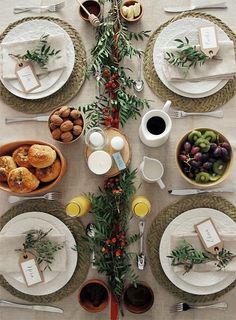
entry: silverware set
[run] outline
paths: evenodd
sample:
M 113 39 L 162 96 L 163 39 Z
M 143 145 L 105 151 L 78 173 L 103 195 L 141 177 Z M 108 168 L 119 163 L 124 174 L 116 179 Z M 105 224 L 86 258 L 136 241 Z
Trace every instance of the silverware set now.
M 186 311 L 190 309 L 213 309 L 226 310 L 228 306 L 226 302 L 221 302 L 212 304 L 204 305 L 194 305 L 183 302 L 180 302 L 174 305 L 170 308 L 170 312 L 179 312 Z
M 171 110 L 169 113 L 170 117 L 173 118 L 180 119 L 178 118 L 183 118 L 189 116 L 207 116 L 211 117 L 222 118 L 224 115 L 223 110 L 219 109 L 221 110 L 218 110 L 210 112 L 185 112 L 181 110 Z
M 57 307 L 46 305 L 42 305 L 26 304 L 13 302 L 5 300 L 0 300 L 0 307 L 6 307 L 23 309 L 27 309 L 37 311 L 51 312 L 58 313 L 62 313 L 64 312 L 63 309 Z
M 31 197 L 27 197 L 13 196 L 9 196 L 8 198 L 8 202 L 11 203 L 15 203 L 24 200 L 40 199 L 53 200 L 60 200 L 61 198 L 61 193 L 59 192 L 50 192 L 43 195 Z
M 14 12 L 16 14 L 26 12 L 37 9 L 45 10 L 51 12 L 56 12 L 60 10 L 65 6 L 65 1 L 58 3 L 54 5 L 35 6 L 28 6 L 22 7 L 24 6 L 18 6 L 14 7 L 13 13 Z

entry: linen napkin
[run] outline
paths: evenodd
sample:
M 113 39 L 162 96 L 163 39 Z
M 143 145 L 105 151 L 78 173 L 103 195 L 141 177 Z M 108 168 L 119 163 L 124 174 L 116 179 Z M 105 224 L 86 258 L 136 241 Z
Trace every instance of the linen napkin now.
M 194 81 L 208 80 L 225 79 L 229 79 L 236 75 L 236 65 L 235 58 L 234 45 L 233 41 L 219 41 L 219 50 L 217 55 L 223 60 L 211 59 L 207 61 L 202 65 L 198 65 L 189 69 L 186 75 L 182 69 L 178 67 L 170 65 L 166 60 L 163 66 L 163 71 L 168 81 L 187 81 L 185 80 Z M 176 51 L 176 47 L 170 47 L 163 50 L 163 55 L 166 52 Z M 195 46 L 200 50 L 200 45 Z
M 203 251 L 205 251 L 197 235 L 197 233 L 193 232 L 192 233 L 180 234 L 176 234 L 171 236 L 171 250 L 175 249 L 180 243 L 183 240 L 185 240 L 192 245 L 195 249 Z M 236 254 L 236 232 L 226 232 L 224 233 L 220 233 L 220 235 L 224 242 L 224 247 L 228 250 L 234 254 Z M 203 264 L 199 264 L 193 265 L 192 271 L 195 272 L 206 272 L 219 271 L 219 269 L 216 265 L 216 261 L 212 261 Z M 226 267 L 221 270 L 223 272 L 236 272 L 236 258 L 234 258 Z M 174 272 L 178 273 L 179 272 L 183 273 L 183 266 L 174 266 Z
M 0 274 L 5 273 L 17 272 L 21 272 L 18 261 L 20 253 L 15 251 L 15 249 L 21 248 L 24 242 L 25 238 L 25 234 L 17 235 L 10 235 L 0 234 Z M 52 271 L 58 272 L 62 272 L 66 270 L 66 249 L 64 244 L 62 249 L 58 251 L 55 255 L 55 259 L 51 266 Z M 59 243 L 65 243 L 65 235 L 61 234 L 49 235 L 46 237 L 51 241 Z
M 17 41 L 2 43 L 0 48 L 2 60 L 1 62 L 2 68 L 1 72 L 4 79 L 16 79 L 15 68 L 16 64 L 16 60 L 9 56 L 9 53 L 17 55 L 18 54 L 22 55 L 26 53 L 26 51 L 35 48 L 39 40 L 39 37 L 34 39 L 22 41 Z M 34 66 L 35 73 L 38 75 L 42 74 L 56 70 L 66 67 L 66 50 L 65 45 L 64 34 L 59 34 L 57 35 L 49 35 L 47 42 L 48 46 L 49 44 L 51 48 L 56 50 L 54 51 L 61 50 L 57 56 L 50 56 L 47 64 L 46 69 L 42 69 L 37 63 L 33 62 Z

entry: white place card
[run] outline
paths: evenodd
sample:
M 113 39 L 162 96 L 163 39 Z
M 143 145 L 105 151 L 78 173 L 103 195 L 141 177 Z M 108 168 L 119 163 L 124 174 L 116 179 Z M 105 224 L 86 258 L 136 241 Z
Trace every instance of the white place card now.
M 25 252 L 21 254 L 19 261 L 20 267 L 27 285 L 29 287 L 38 283 L 40 283 L 44 281 L 42 273 L 38 266 L 34 257 L 31 253 L 27 252 Z
M 201 51 L 211 58 L 216 55 L 219 50 L 219 46 L 217 38 L 216 29 L 214 25 L 210 26 L 202 27 L 199 28 L 199 36 Z
M 223 241 L 220 236 L 211 218 L 209 218 L 199 223 L 194 226 L 197 233 L 205 249 L 209 252 L 213 254 L 216 254 L 223 249 Z
M 41 85 L 36 74 L 35 73 L 33 67 L 30 63 L 26 62 L 20 62 L 16 64 L 16 75 L 25 92 L 30 92 L 37 88 L 41 86 Z

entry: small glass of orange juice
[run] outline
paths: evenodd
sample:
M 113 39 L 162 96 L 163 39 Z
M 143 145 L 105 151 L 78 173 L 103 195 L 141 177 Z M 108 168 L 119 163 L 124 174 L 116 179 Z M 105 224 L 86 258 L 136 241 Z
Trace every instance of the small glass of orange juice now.
M 142 218 L 149 214 L 151 210 L 151 205 L 150 201 L 144 196 L 140 195 L 134 197 L 132 203 L 132 212 L 139 217 Z
M 80 217 L 85 215 L 90 211 L 91 207 L 91 203 L 88 197 L 87 197 L 83 195 L 78 195 L 80 196 L 75 197 L 67 204 L 66 209 L 66 213 L 68 216 L 75 217 Z

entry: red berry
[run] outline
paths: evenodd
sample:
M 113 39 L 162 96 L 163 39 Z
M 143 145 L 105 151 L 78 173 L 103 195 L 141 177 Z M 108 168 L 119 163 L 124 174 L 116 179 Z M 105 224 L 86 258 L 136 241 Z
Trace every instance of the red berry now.
M 108 78 L 110 74 L 109 70 L 106 68 L 103 70 L 103 76 L 106 78 Z
M 113 237 L 111 240 L 112 243 L 116 243 L 117 240 L 116 237 Z
M 125 246 L 125 241 L 121 240 L 123 241 L 120 241 L 120 246 L 123 247 Z
M 121 250 L 119 249 L 115 251 L 115 254 L 118 258 L 121 254 Z

